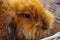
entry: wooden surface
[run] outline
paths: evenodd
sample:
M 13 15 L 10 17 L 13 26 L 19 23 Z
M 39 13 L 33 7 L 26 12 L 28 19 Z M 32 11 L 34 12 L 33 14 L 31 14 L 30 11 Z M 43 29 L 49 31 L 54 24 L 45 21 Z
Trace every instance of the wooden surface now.
M 46 9 L 52 12 L 55 17 L 55 21 L 54 23 L 55 31 L 54 29 L 55 33 L 59 31 L 60 31 L 60 4 L 56 4 L 55 1 L 56 0 L 42 0 L 42 2 L 44 5 L 45 9 Z

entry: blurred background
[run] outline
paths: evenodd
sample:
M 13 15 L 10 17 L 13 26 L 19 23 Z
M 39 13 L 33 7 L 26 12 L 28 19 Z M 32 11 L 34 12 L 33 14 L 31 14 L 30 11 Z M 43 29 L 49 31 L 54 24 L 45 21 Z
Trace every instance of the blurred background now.
M 60 0 L 41 0 L 44 5 L 45 9 L 46 9 L 52 12 L 55 16 L 55 24 L 54 22 L 55 29 L 54 27 L 55 31 L 54 29 L 55 33 L 59 31 L 60 31 Z

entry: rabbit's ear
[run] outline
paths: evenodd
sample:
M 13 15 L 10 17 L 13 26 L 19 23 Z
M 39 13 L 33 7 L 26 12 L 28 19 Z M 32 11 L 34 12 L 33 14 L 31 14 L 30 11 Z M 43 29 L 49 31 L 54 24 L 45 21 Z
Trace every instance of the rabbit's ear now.
M 47 10 L 45 10 L 45 20 L 48 27 L 53 28 L 53 25 L 55 17 L 54 17 L 53 13 L 52 13 Z

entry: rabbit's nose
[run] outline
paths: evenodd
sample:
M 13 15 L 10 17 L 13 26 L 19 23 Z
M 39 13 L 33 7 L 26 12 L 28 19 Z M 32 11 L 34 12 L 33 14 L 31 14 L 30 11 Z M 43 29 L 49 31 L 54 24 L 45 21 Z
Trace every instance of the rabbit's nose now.
M 40 27 L 44 30 L 47 30 L 48 29 L 47 26 L 42 25 L 44 26 Z

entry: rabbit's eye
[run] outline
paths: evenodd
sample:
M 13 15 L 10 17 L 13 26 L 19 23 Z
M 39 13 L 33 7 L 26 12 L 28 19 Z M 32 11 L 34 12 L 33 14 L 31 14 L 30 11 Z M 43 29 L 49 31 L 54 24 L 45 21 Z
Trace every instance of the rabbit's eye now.
M 23 17 L 29 19 L 31 17 L 30 14 L 23 14 Z
M 30 19 L 31 17 L 31 15 L 26 12 L 25 12 L 21 14 L 17 14 L 18 17 L 22 17 L 26 19 Z

